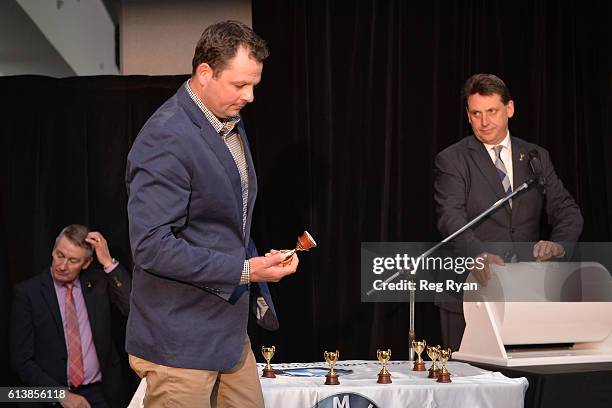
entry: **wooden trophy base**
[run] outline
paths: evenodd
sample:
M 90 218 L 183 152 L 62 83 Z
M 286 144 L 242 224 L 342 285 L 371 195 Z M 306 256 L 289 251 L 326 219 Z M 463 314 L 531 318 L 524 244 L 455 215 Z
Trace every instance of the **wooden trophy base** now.
M 390 373 L 383 374 L 385 373 L 379 373 L 377 383 L 382 384 L 392 384 L 391 375 Z
M 428 378 L 433 379 L 437 379 L 439 377 L 440 369 L 436 370 L 428 369 L 429 373 Z
M 426 369 L 425 362 L 423 361 L 419 362 L 415 362 L 412 370 L 415 371 L 426 371 Z
M 439 376 L 438 377 L 437 382 L 442 383 L 451 383 L 450 374 L 449 372 L 440 372 Z
M 262 377 L 265 378 L 276 378 L 274 371 L 274 369 L 268 369 L 264 368 L 263 371 Z
M 338 375 L 336 374 L 330 375 L 332 374 L 327 374 L 326 377 L 325 385 L 339 385 L 340 383 L 338 379 Z

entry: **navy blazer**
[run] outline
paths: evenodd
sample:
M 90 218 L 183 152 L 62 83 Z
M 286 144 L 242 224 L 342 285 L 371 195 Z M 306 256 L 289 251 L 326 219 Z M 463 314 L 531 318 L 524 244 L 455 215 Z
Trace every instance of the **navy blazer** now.
M 249 184 L 246 231 L 243 235 L 243 211 L 240 175 L 229 150 L 182 85 L 177 92 L 156 111 L 140 131 L 128 156 L 126 174 L 130 239 L 134 262 L 131 310 L 127 326 L 126 349 L 129 354 L 160 364 L 175 367 L 214 370 L 230 369 L 239 360 L 246 336 L 249 304 L 249 293 L 237 296 L 244 261 L 255 254 L 250 238 L 250 229 L 257 188 L 255 171 L 243 124 L 239 123 L 237 129 L 242 139 L 248 168 Z M 267 285 L 259 284 L 250 286 L 267 301 L 270 315 L 258 322 L 272 330 L 278 326 Z
M 67 351 L 60 309 L 50 270 L 46 267 L 43 272 L 16 286 L 11 316 L 10 344 L 12 365 L 24 383 L 29 386 L 67 386 Z M 114 345 L 111 334 L 111 303 L 127 316 L 129 309 L 130 281 L 129 274 L 122 265 L 118 265 L 111 273 L 107 274 L 99 270 L 84 270 L 79 275 L 83 296 L 86 304 L 92 335 L 99 361 L 104 392 L 108 402 L 115 407 L 124 406 L 127 401 L 123 401 L 120 357 Z

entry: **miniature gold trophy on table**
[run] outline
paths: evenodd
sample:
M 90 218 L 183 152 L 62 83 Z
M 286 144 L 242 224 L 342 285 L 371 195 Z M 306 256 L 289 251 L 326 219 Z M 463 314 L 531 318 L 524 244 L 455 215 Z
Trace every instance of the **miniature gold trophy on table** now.
M 334 365 L 335 365 L 339 358 L 339 352 L 337 349 L 335 352 L 331 352 L 325 351 L 324 353 L 324 357 L 326 361 L 330 366 L 330 370 L 326 376 L 325 385 L 339 385 L 338 376 L 334 369 Z
M 308 232 L 304 231 L 302 235 L 297 238 L 297 243 L 295 248 L 291 250 L 282 250 L 281 252 L 285 255 L 284 259 L 283 264 L 289 261 L 290 258 L 298 251 L 306 251 L 317 246 L 316 242 Z
M 424 340 L 419 341 L 413 340 L 412 343 L 412 347 L 416 353 L 417 355 L 417 360 L 414 362 L 413 371 L 426 371 L 425 363 L 423 359 L 421 357 L 421 353 L 425 350 L 426 346 L 426 341 Z
M 391 356 L 391 349 L 383 350 L 377 349 L 377 357 L 379 361 L 383 366 L 383 367 L 379 373 L 377 383 L 384 384 L 390 384 L 392 383 L 391 379 L 391 375 L 387 369 L 386 366 Z
M 428 379 L 429 378 L 436 378 L 437 380 L 440 371 L 439 367 L 436 365 L 436 361 L 438 358 L 441 347 L 439 345 L 437 346 L 427 346 L 427 354 L 431 360 L 432 364 L 428 371 L 429 371 Z
M 268 364 L 264 367 L 262 377 L 267 378 L 276 378 L 274 371 L 270 363 L 270 361 L 275 353 L 275 346 L 268 347 L 264 346 L 261 347 L 261 352 L 267 363 Z
M 445 349 L 441 349 L 439 353 L 439 358 L 442 363 L 442 369 L 439 374 L 437 382 L 444 383 L 448 383 L 452 382 L 450 378 L 450 374 L 446 367 L 447 362 L 450 358 L 452 354 L 452 350 L 449 348 Z

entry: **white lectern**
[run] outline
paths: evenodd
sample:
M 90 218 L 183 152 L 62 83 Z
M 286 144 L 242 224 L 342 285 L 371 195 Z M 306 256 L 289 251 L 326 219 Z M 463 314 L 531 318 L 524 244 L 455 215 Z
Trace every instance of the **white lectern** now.
M 612 361 L 612 280 L 608 271 L 599 263 L 574 263 L 531 262 L 525 263 L 508 264 L 504 267 L 493 266 L 491 283 L 478 293 L 479 301 L 466 301 L 471 298 L 465 294 L 464 311 L 466 327 L 459 351 L 453 354 L 453 359 L 505 366 L 524 366 Z M 537 348 L 516 348 L 524 345 L 537 345 Z

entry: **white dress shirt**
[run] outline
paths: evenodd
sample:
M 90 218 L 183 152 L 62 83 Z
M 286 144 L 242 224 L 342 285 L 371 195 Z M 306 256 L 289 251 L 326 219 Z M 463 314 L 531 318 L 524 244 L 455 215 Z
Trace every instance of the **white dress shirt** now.
M 506 136 L 499 145 L 505 146 L 504 147 L 501 152 L 501 158 L 506 168 L 512 190 L 514 190 L 513 177 L 512 151 L 512 149 L 509 131 L 508 131 Z M 494 164 L 496 160 L 496 154 L 494 150 L 495 145 L 492 145 L 483 143 Z

